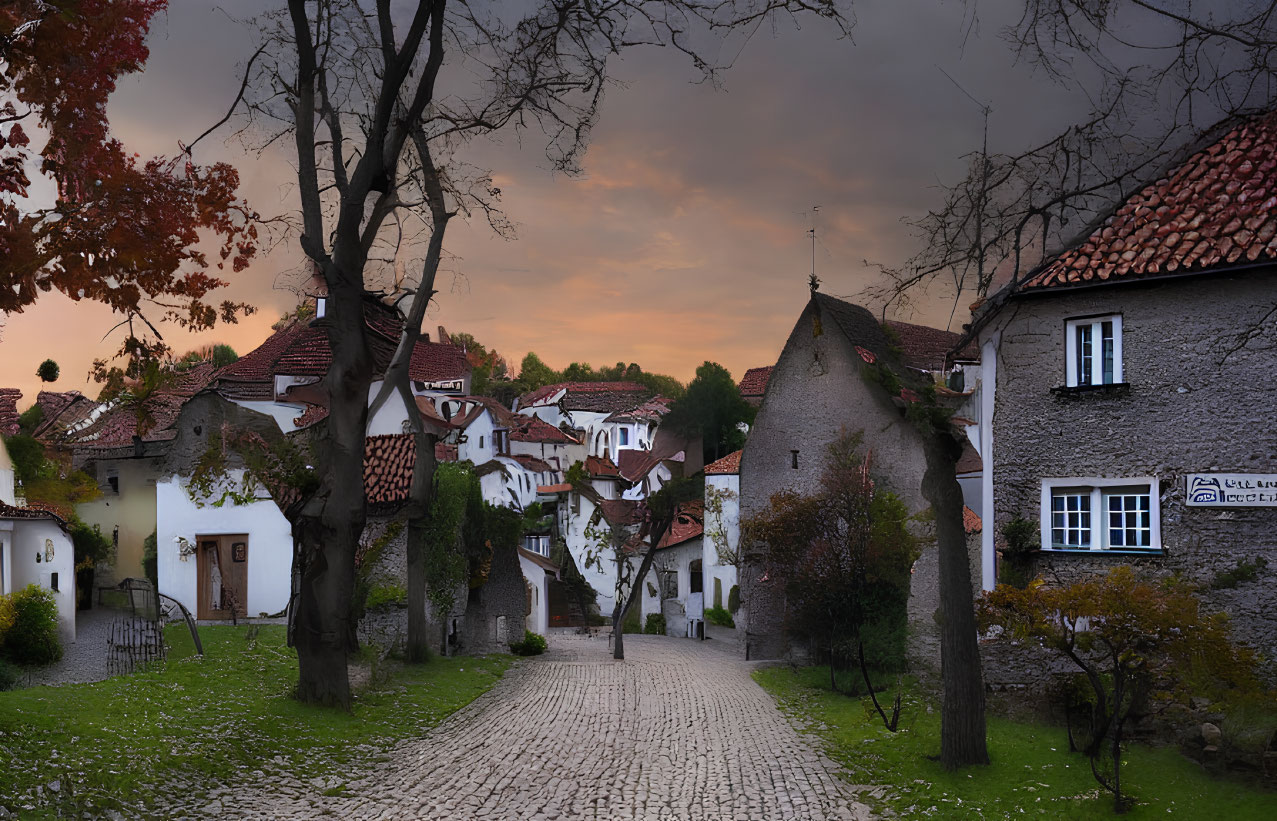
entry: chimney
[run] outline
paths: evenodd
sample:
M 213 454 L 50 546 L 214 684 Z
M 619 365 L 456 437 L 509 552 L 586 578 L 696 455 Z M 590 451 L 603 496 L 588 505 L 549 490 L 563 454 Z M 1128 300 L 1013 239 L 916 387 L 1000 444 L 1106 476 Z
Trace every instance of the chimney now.
M 452 343 L 443 325 L 439 325 L 437 329 L 438 331 L 438 342 L 441 344 L 451 345 Z

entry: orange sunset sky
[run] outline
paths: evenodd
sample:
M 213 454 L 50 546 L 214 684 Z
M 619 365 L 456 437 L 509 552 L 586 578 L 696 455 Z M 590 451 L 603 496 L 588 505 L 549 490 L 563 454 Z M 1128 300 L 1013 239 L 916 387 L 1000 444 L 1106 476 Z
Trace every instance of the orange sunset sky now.
M 464 158 L 491 171 L 518 237 L 501 240 L 482 221 L 451 223 L 439 298 L 425 325 L 472 333 L 515 365 L 531 349 L 557 369 L 576 359 L 602 365 L 625 360 L 687 380 L 704 359 L 720 361 L 738 378 L 746 368 L 773 363 L 807 295 L 812 207 L 818 204 L 816 266 L 826 292 L 854 299 L 875 279 L 871 263 L 900 264 L 918 249 L 904 221 L 940 204 L 939 183 L 956 181 L 981 137 L 980 109 L 944 76 L 946 71 L 974 95 L 993 104 L 991 150 L 1018 150 L 1076 118 L 1081 104 L 1016 60 L 997 32 L 1016 15 L 1013 0 L 981 1 L 974 26 L 970 6 L 955 0 L 911 3 L 864 0 L 855 4 L 857 24 L 852 41 L 815 22 L 784 22 L 723 46 L 722 59 L 735 62 L 719 89 L 700 82 L 689 63 L 666 51 L 635 52 L 618 65 L 579 178 L 551 174 L 538 134 L 475 145 Z M 260 2 L 175 0 L 152 29 L 147 70 L 124 81 L 110 103 L 113 129 L 134 152 L 171 154 L 222 116 L 239 86 L 237 70 L 255 45 L 249 25 L 235 21 L 261 8 Z M 50 294 L 26 312 L 5 317 L 0 332 L 0 385 L 21 388 L 25 409 L 40 388 L 34 369 L 48 356 L 63 368 L 55 389 L 97 393 L 86 377 L 91 361 L 114 352 L 121 339 L 106 334 L 116 321 L 102 306 Z M 223 297 L 259 305 L 259 314 L 197 337 L 171 327 L 165 335 L 178 353 L 211 341 L 226 342 L 243 354 L 267 337 L 271 323 L 297 300 L 286 286 L 305 269 L 294 237 L 232 280 Z M 242 192 L 263 215 L 283 213 L 295 206 L 288 142 L 259 154 L 227 140 L 227 130 L 199 144 L 197 161 L 229 160 L 242 172 Z M 893 318 L 948 325 L 952 299 L 939 286 Z M 965 296 L 953 329 L 966 319 Z

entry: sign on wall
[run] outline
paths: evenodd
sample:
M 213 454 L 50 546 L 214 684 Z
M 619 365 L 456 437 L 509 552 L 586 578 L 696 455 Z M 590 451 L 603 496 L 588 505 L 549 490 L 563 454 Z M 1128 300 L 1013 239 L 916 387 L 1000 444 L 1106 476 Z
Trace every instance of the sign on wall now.
M 1208 474 L 1188 474 L 1186 500 L 1187 506 L 1215 507 L 1277 507 L 1277 474 L 1235 474 L 1212 473 Z

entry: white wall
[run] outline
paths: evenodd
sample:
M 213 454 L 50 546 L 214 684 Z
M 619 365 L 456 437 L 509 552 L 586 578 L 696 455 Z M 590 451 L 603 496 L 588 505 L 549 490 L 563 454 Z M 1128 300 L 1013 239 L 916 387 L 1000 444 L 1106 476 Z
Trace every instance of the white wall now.
M 267 497 L 246 505 L 236 505 L 229 501 L 220 508 L 211 505 L 197 506 L 187 493 L 184 483 L 177 475 L 157 483 L 157 526 L 158 574 L 160 591 L 182 602 L 193 614 L 197 613 L 197 557 L 193 554 L 182 559 L 176 537 L 183 536 L 193 544 L 198 536 L 229 534 L 248 534 L 247 598 L 246 613 L 250 618 L 263 613 L 277 613 L 287 605 L 290 593 L 292 558 L 292 539 L 290 525 L 273 501 Z M 230 471 L 230 479 L 238 484 L 242 478 L 243 470 Z
M 524 578 L 533 587 L 533 598 L 531 612 L 527 619 L 527 629 L 540 634 L 545 635 L 548 625 L 548 584 L 547 575 L 544 568 L 520 554 L 519 559 Z
M 713 607 L 714 579 L 719 579 L 722 590 L 722 607 L 727 608 L 731 587 L 738 584 L 736 567 L 719 563 L 718 549 L 712 534 L 721 529 L 727 540 L 728 550 L 734 553 L 738 548 L 740 537 L 739 476 L 735 474 L 711 474 L 706 477 L 706 506 L 704 524 L 703 565 L 705 577 L 705 608 Z M 721 514 L 715 514 L 710 511 L 709 493 L 712 488 L 722 500 Z
M 11 505 L 15 505 L 15 476 L 11 460 L 2 439 L 0 439 L 0 501 Z
M 70 538 L 55 521 L 48 519 L 28 520 L 0 520 L 0 544 L 3 544 L 4 563 L 3 574 L 6 594 L 34 583 L 45 589 L 52 589 L 52 574 L 58 574 L 58 590 L 53 592 L 57 604 L 60 633 L 64 642 L 74 642 L 76 635 L 75 627 L 76 599 L 74 567 L 74 549 Z M 45 561 L 48 551 L 47 541 L 52 542 L 52 560 Z

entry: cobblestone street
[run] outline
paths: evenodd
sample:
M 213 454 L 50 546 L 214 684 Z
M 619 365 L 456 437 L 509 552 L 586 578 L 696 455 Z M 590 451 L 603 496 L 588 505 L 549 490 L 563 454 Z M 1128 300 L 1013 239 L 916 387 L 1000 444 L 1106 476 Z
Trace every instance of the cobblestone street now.
M 727 652 L 722 642 L 697 642 L 660 637 L 626 636 L 627 661 L 612 662 L 605 639 L 555 635 L 548 655 L 519 664 L 493 689 L 422 738 L 400 744 L 387 763 L 344 784 L 340 797 L 324 796 L 319 785 L 273 781 L 265 794 L 228 790 L 201 811 L 225 817 L 273 818 L 534 819 L 727 819 L 734 821 L 868 819 L 872 814 L 852 799 L 835 770 L 806 737 L 800 736 L 749 676 L 750 665 Z

